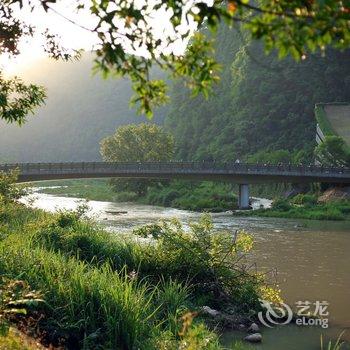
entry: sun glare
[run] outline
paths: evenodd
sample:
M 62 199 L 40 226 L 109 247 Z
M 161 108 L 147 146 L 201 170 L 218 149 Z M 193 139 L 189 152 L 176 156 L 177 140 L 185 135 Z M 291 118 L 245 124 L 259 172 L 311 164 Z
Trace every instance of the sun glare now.
M 0 56 L 0 69 L 5 76 L 13 76 L 20 73 L 25 67 L 38 59 L 42 56 L 41 52 L 37 50 L 30 50 L 29 47 L 23 49 L 19 55 L 14 57 L 5 56 L 5 55 Z
M 34 25 L 38 33 L 43 32 L 48 28 L 52 34 L 57 34 L 60 38 L 62 46 L 72 49 L 91 49 L 95 40 L 93 35 L 87 31 L 74 25 L 63 18 L 52 12 L 45 13 L 42 9 L 38 9 L 32 12 L 27 12 L 23 9 L 17 13 L 17 17 L 28 23 Z M 6 75 L 13 75 L 17 74 L 23 69 L 31 63 L 47 55 L 43 50 L 44 38 L 39 34 L 32 38 L 27 38 L 20 43 L 19 48 L 20 54 L 14 57 L 10 57 L 6 55 L 0 55 L 0 69 Z M 73 12 L 74 6 L 74 1 L 68 0 L 62 0 L 56 7 L 58 11 L 64 15 L 73 19 L 85 26 L 90 27 L 92 18 L 82 11 L 78 14 Z
M 67 49 L 81 49 L 91 51 L 98 42 L 96 34 L 83 28 L 95 28 L 97 19 L 86 10 L 80 10 L 78 14 L 74 9 L 76 8 L 76 2 L 71 0 L 63 0 L 55 5 L 55 11 L 44 12 L 44 10 L 39 8 L 31 12 L 28 10 L 23 9 L 16 14 L 19 18 L 30 24 L 34 25 L 37 33 L 44 32 L 47 28 L 52 34 L 56 34 L 60 39 L 60 44 Z M 26 69 L 30 64 L 43 57 L 47 56 L 43 49 L 44 39 L 40 34 L 36 34 L 34 38 L 27 38 L 19 44 L 20 54 L 15 57 L 0 56 L 0 69 L 6 75 L 15 75 Z M 165 12 L 159 9 L 151 24 L 155 28 L 155 33 L 160 39 L 166 33 L 171 35 L 170 18 L 170 13 Z M 163 48 L 164 51 L 170 50 L 177 54 L 182 54 L 187 46 L 187 40 L 178 39 L 170 48 Z M 183 30 L 194 29 L 193 22 L 184 26 Z M 142 55 L 142 49 L 136 53 Z M 126 50 L 129 46 L 126 42 Z M 130 49 L 131 53 L 134 50 Z

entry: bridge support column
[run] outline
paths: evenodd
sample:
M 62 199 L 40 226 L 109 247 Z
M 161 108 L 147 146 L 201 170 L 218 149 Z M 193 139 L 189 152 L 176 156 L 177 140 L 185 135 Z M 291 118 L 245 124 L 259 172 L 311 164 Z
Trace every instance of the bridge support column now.
M 250 209 L 249 196 L 249 188 L 248 184 L 240 184 L 239 187 L 239 194 L 238 203 L 239 209 L 243 210 L 244 209 Z

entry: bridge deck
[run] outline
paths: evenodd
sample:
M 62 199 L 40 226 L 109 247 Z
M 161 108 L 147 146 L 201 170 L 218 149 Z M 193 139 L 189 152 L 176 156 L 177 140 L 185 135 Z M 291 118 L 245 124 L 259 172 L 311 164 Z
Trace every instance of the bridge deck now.
M 30 163 L 8 164 L 0 164 L 0 171 L 6 171 L 18 169 L 19 173 L 18 182 L 64 179 L 114 177 L 147 178 L 159 178 L 170 179 L 174 178 L 221 181 L 228 181 L 236 183 L 270 183 L 283 182 L 288 183 L 315 182 L 350 183 L 350 169 L 340 168 L 329 168 L 317 166 L 271 165 L 204 162 L 174 162 L 118 163 L 96 162 L 78 162 L 73 163 Z

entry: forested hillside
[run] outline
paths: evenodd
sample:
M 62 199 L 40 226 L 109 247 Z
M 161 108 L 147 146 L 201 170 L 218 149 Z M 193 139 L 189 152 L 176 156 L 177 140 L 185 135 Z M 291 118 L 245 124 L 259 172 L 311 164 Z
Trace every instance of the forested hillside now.
M 294 154 L 301 161 L 305 156 L 305 152 L 297 154 L 301 149 L 311 155 L 314 146 L 315 132 L 314 104 L 318 102 L 350 101 L 350 51 L 341 53 L 328 51 L 324 57 L 319 56 L 309 57 L 298 63 L 290 59 L 278 60 L 274 55 L 266 56 L 258 44 L 248 41 L 238 32 L 222 27 L 217 34 L 216 42 L 218 59 L 222 66 L 221 80 L 208 100 L 201 96 L 191 98 L 188 90 L 184 89 L 182 84 L 174 83 L 171 103 L 161 110 L 155 111 L 155 122 L 162 123 L 165 116 L 165 126 L 174 136 L 177 144 L 176 157 L 180 159 L 206 159 L 229 160 L 241 159 L 258 152 L 258 156 L 249 157 L 250 161 L 264 159 L 264 152 L 278 150 L 277 155 L 268 154 L 265 158 L 276 159 Z M 75 161 L 100 159 L 99 143 L 102 138 L 113 133 L 116 128 L 123 124 L 143 122 L 147 119 L 136 114 L 136 109 L 128 107 L 132 92 L 128 81 L 117 79 L 104 80 L 91 74 L 92 56 L 87 53 L 81 61 L 68 63 L 44 60 L 19 73 L 29 81 L 39 83 L 47 87 L 48 97 L 46 106 L 38 110 L 35 116 L 30 116 L 24 126 L 0 124 L 0 161 Z
M 18 74 L 26 80 L 40 84 L 46 87 L 48 97 L 45 106 L 37 111 L 35 116 L 29 116 L 27 123 L 21 127 L 0 122 L 0 161 L 18 162 L 23 161 L 37 162 L 42 161 L 67 161 L 100 160 L 99 149 L 99 143 L 101 139 L 110 134 L 121 124 L 145 122 L 145 117 L 137 115 L 135 108 L 130 108 L 129 103 L 132 92 L 129 81 L 119 79 L 111 79 L 105 80 L 98 76 L 92 76 L 93 58 L 91 54 L 85 54 L 80 61 L 66 63 L 45 59 L 30 66 Z M 155 111 L 155 121 L 160 122 L 162 113 Z
M 309 57 L 298 63 L 290 59 L 278 60 L 275 55 L 266 56 L 259 44 L 245 40 L 241 34 L 222 27 L 217 38 L 217 43 L 219 58 L 223 65 L 222 80 L 211 97 L 207 100 L 201 97 L 190 99 L 185 91 L 178 90 L 175 85 L 172 108 L 165 121 L 166 126 L 174 135 L 177 142 L 178 159 L 215 159 L 234 160 L 262 150 L 266 151 L 281 150 L 295 151 L 304 150 L 311 154 L 314 146 L 315 132 L 314 104 L 318 102 L 343 101 L 350 101 L 350 52 L 327 52 L 325 57 L 317 56 Z M 305 158 L 305 154 L 299 153 L 299 158 Z

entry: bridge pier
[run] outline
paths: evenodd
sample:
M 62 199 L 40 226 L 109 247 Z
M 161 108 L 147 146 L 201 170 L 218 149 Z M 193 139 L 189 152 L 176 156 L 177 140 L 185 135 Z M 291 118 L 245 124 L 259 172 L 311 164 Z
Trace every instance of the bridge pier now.
M 243 210 L 246 209 L 250 209 L 249 196 L 249 185 L 247 184 L 239 184 L 239 192 L 238 203 L 239 209 Z

